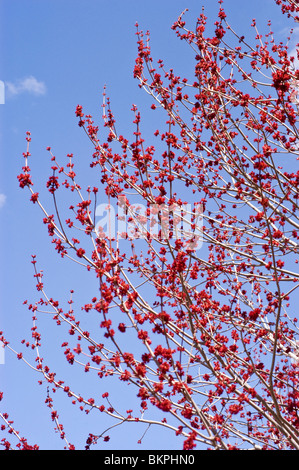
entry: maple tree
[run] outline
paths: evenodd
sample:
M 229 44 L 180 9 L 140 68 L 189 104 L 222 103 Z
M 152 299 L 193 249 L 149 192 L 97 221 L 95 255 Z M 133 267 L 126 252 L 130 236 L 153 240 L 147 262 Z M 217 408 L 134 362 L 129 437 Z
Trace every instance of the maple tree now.
M 298 97 L 299 71 L 286 43 L 277 42 L 269 21 L 267 34 L 261 35 L 254 20 L 255 41 L 253 45 L 230 26 L 221 3 L 212 38 L 206 34 L 207 17 L 201 12 L 194 31 L 187 29 L 184 11 L 172 27 L 179 40 L 184 41 L 194 55 L 194 77 L 178 77 L 173 69 L 167 70 L 160 59 L 155 66 L 148 36 L 137 27 L 138 52 L 133 75 L 151 98 L 153 113 L 165 112 L 165 127 L 156 131 L 151 145 L 147 146 L 142 136 L 142 119 L 137 107 L 133 105 L 134 123 L 133 138 L 119 134 L 109 99 L 103 94 L 103 132 L 79 104 L 76 109 L 79 125 L 88 137 L 93 149 L 90 167 L 101 176 L 101 186 L 81 189 L 75 170 L 75 156 L 70 154 L 65 165 L 60 164 L 49 147 L 53 169 L 46 185 L 54 201 L 55 213 L 48 212 L 34 189 L 29 164 L 30 132 L 22 172 L 18 177 L 20 187 L 29 189 L 31 201 L 42 209 L 44 222 L 58 256 L 72 259 L 98 280 L 98 291 L 78 312 L 70 297 L 68 310 L 61 307 L 59 301 L 48 296 L 34 255 L 32 260 L 37 289 L 43 297 L 34 304 L 26 303 L 33 315 L 32 339 L 24 343 L 36 353 L 35 369 L 49 388 L 46 402 L 56 427 L 69 450 L 73 447 L 67 440 L 50 392 L 60 390 L 85 412 L 92 410 L 109 415 L 119 423 L 137 422 L 163 426 L 183 440 L 183 449 L 299 449 L 298 327 L 295 312 L 297 289 L 299 285 L 298 262 L 298 192 L 299 170 L 294 169 L 298 158 Z M 104 382 L 107 377 L 114 377 L 120 387 L 129 384 L 136 397 L 136 408 L 121 412 L 106 392 L 100 397 L 85 397 L 71 387 L 48 366 L 40 354 L 41 336 L 37 325 L 44 306 L 52 311 L 54 323 L 66 327 L 69 334 L 62 346 L 66 360 L 72 367 L 78 366 Z M 113 202 L 134 231 L 107 235 L 96 221 L 97 194 L 104 190 L 110 209 Z M 189 226 L 176 237 L 177 221 L 175 208 L 182 208 L 191 203 L 202 208 L 202 223 L 200 230 L 196 211 L 190 210 Z M 293 27 L 299 20 L 297 1 L 274 0 Z M 74 201 L 67 219 L 63 221 L 57 199 L 57 192 L 68 190 Z M 81 317 L 91 311 L 98 317 L 99 328 L 88 330 L 81 328 Z M 1 414 L 4 424 L 1 428 L 15 435 L 21 448 L 31 448 L 18 434 L 7 415 Z M 89 449 L 101 439 L 108 441 L 109 435 L 105 433 L 90 434 L 85 445 Z M 167 217 L 167 237 L 162 229 L 163 215 L 162 206 Z M 1 444 L 10 449 L 11 443 L 4 438 Z M 12 349 L 8 341 L 2 336 L 5 347 Z

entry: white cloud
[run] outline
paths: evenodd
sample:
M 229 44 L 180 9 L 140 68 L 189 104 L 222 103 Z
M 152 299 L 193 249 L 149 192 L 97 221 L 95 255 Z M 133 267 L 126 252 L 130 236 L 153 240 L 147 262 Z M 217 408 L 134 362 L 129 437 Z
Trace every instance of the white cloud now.
M 44 95 L 46 92 L 46 87 L 43 81 L 38 81 L 34 76 L 30 76 L 14 82 L 5 82 L 7 96 L 13 96 L 18 95 L 22 93 L 28 93 L 33 94 L 37 96 L 40 95 Z
M 0 194 L 0 209 L 3 207 L 6 201 L 6 195 L 1 193 Z

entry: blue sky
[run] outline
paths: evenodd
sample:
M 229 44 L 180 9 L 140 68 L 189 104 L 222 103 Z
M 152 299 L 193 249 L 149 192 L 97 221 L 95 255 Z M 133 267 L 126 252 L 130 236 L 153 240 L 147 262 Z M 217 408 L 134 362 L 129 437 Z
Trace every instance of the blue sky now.
M 67 270 L 61 271 L 61 260 L 54 256 L 49 238 L 41 221 L 41 214 L 28 200 L 28 194 L 19 188 L 17 178 L 23 163 L 22 154 L 26 149 L 25 134 L 28 130 L 32 133 L 31 164 L 37 192 L 44 185 L 49 173 L 49 155 L 45 147 L 51 146 L 55 155 L 63 159 L 69 152 L 77 155 L 83 167 L 91 152 L 87 139 L 78 126 L 74 111 L 77 104 L 83 105 L 84 111 L 93 115 L 100 124 L 102 91 L 105 84 L 122 133 L 131 132 L 132 114 L 130 110 L 133 103 L 148 110 L 144 121 L 147 126 L 152 126 L 148 97 L 138 88 L 138 83 L 133 78 L 134 61 L 136 56 L 136 20 L 143 31 L 150 30 L 153 55 L 157 60 L 163 58 L 166 66 L 184 70 L 190 66 L 187 46 L 178 40 L 170 27 L 185 8 L 189 9 L 186 19 L 192 29 L 204 3 L 212 26 L 216 18 L 218 5 L 217 0 L 153 0 L 149 2 L 133 0 L 90 0 L 86 2 L 75 0 L 0 0 L 1 32 L 0 78 L 5 84 L 5 104 L 0 106 L 0 135 L 1 155 L 0 178 L 1 270 L 0 328 L 18 351 L 21 338 L 30 337 L 31 315 L 22 304 L 25 299 L 32 300 L 36 296 L 32 274 L 31 255 L 36 253 L 40 269 L 44 269 L 47 285 L 57 296 L 66 298 L 73 281 L 80 287 L 85 279 L 71 279 Z M 54 432 L 49 416 L 49 411 L 44 404 L 45 397 L 44 390 L 37 385 L 38 376 L 7 352 L 4 365 L 0 365 L 0 389 L 5 393 L 1 410 L 7 411 L 21 434 L 28 438 L 29 443 L 37 443 L 42 448 L 62 448 L 63 443 Z M 282 35 L 286 26 L 272 0 L 241 2 L 237 0 L 225 0 L 224 5 L 230 22 L 242 34 L 247 31 L 253 17 L 258 19 L 262 28 L 270 17 L 273 21 L 273 30 Z M 162 430 L 150 430 L 141 446 L 136 443 L 145 429 L 129 426 L 111 432 L 111 440 L 103 449 L 171 449 L 180 448 L 181 443 Z M 92 426 L 84 425 L 86 418 L 67 403 L 59 413 L 69 435 L 69 440 L 80 447 L 89 432 L 100 432 L 109 425 L 104 416 L 91 417 Z M 92 290 L 92 286 L 86 284 L 86 298 Z M 50 338 L 56 331 L 49 329 Z

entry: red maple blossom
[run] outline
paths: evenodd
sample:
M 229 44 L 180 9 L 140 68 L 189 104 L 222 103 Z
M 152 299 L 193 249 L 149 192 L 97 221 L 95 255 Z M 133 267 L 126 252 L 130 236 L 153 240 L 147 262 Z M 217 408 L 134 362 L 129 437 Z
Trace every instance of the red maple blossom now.
M 38 291 L 44 296 L 35 304 L 28 305 L 33 314 L 32 343 L 28 342 L 36 352 L 36 370 L 54 391 L 61 390 L 83 410 L 101 411 L 119 422 L 162 424 L 182 440 L 181 448 L 234 449 L 299 449 L 298 331 L 294 308 L 299 280 L 297 265 L 299 232 L 298 209 L 298 102 L 296 98 L 299 72 L 286 44 L 276 41 L 269 22 L 269 31 L 262 36 L 253 20 L 256 42 L 252 45 L 229 24 L 221 2 L 212 38 L 206 34 L 207 17 L 202 12 L 194 30 L 189 30 L 182 14 L 172 26 L 174 33 L 194 52 L 194 75 L 189 78 L 176 75 L 174 69 L 166 70 L 161 59 L 155 64 L 151 54 L 149 37 L 136 26 L 138 52 L 133 73 L 140 86 L 153 98 L 152 113 L 165 113 L 165 126 L 154 133 L 153 143 L 147 146 L 143 138 L 141 113 L 133 106 L 133 137 L 120 135 L 105 91 L 103 97 L 103 120 L 106 138 L 80 104 L 74 112 L 93 149 L 90 167 L 100 174 L 101 187 L 90 186 L 83 192 L 75 174 L 75 157 L 71 154 L 65 167 L 59 163 L 48 147 L 54 165 L 47 186 L 55 205 L 56 214 L 48 213 L 37 192 L 33 192 L 29 161 L 30 133 L 22 173 L 18 176 L 20 187 L 29 189 L 32 202 L 39 206 L 57 254 L 74 260 L 96 277 L 99 289 L 79 313 L 69 300 L 69 310 L 60 307 L 58 301 L 48 297 L 34 258 L 33 263 Z M 98 375 L 99 381 L 112 376 L 123 385 L 130 384 L 137 401 L 135 410 L 120 411 L 116 403 L 111 403 L 107 393 L 85 397 L 65 384 L 45 363 L 39 352 L 41 337 L 37 329 L 42 304 L 52 310 L 54 323 L 65 326 L 68 337 L 62 345 L 67 363 Z M 123 216 L 131 230 L 109 233 L 96 223 L 97 192 L 105 194 L 110 212 L 116 206 L 116 221 L 121 225 Z M 71 192 L 74 201 L 68 219 L 62 220 L 55 195 L 63 188 Z M 298 4 L 292 0 L 275 0 L 292 25 L 298 20 Z M 80 323 L 81 312 L 97 314 L 101 332 L 82 329 Z M 187 203 L 193 208 L 180 237 L 176 237 L 178 213 L 169 208 L 185 209 Z M 51 399 L 48 394 L 47 403 L 57 430 L 71 449 Z M 89 448 L 100 440 L 109 441 L 107 432 L 90 434 L 84 444 Z M 202 226 L 198 229 L 196 205 L 202 208 Z M 150 416 L 153 408 L 160 414 L 158 421 Z M 2 413 L 6 429 L 14 429 Z M 10 443 L 4 438 L 2 445 L 9 449 Z M 23 447 L 28 445 L 16 435 Z

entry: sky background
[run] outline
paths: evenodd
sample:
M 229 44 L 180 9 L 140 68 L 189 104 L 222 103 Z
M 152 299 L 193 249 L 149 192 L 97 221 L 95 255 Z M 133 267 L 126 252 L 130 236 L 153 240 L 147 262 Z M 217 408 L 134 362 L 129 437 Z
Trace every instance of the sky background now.
M 74 276 L 69 264 L 65 265 L 54 253 L 39 211 L 29 200 L 29 193 L 19 188 L 17 177 L 23 164 L 22 153 L 26 151 L 25 131 L 31 131 L 30 164 L 36 191 L 46 194 L 44 188 L 51 165 L 46 147 L 51 146 L 54 154 L 62 161 L 69 152 L 77 156 L 79 168 L 86 172 L 83 176 L 88 179 L 88 163 L 92 150 L 84 133 L 78 127 L 75 112 L 76 105 L 81 104 L 86 113 L 90 113 L 101 127 L 102 88 L 106 86 L 119 127 L 124 135 L 133 131 L 131 107 L 133 103 L 140 107 L 144 115 L 143 129 L 149 135 L 153 123 L 149 99 L 132 77 L 137 48 L 135 22 L 139 23 L 140 30 L 150 30 L 152 51 L 155 59 L 163 59 L 167 68 L 173 67 L 180 75 L 193 66 L 188 47 L 176 38 L 170 27 L 185 8 L 189 9 L 186 19 L 188 27 L 193 28 L 204 4 L 211 29 L 217 16 L 218 4 L 217 0 L 154 0 L 150 2 L 130 0 L 91 0 L 87 2 L 75 0 L 0 0 L 1 33 L 0 78 L 5 84 L 5 104 L 0 106 L 0 223 L 1 231 L 0 328 L 16 350 L 21 350 L 20 339 L 30 338 L 31 314 L 22 304 L 24 300 L 34 301 L 36 294 L 30 255 L 36 254 L 39 268 L 44 270 L 44 279 L 51 296 L 67 300 L 69 290 L 73 287 L 83 290 L 82 298 L 88 299 L 94 287 L 82 277 Z M 38 444 L 41 449 L 61 449 L 64 444 L 54 432 L 49 410 L 45 405 L 45 389 L 37 384 L 38 376 L 10 353 L 6 351 L 4 364 L 0 365 L 0 389 L 5 393 L 0 409 L 9 413 L 21 435 L 26 437 L 30 444 Z M 281 16 L 273 0 L 252 0 L 248 2 L 225 0 L 224 5 L 230 23 L 242 34 L 252 34 L 249 27 L 252 18 L 256 18 L 262 31 L 271 17 L 274 32 L 283 37 L 287 23 Z M 99 446 L 104 449 L 180 449 L 183 443 L 161 428 L 149 430 L 141 445 L 136 443 L 146 428 L 127 424 L 110 432 L 111 440 Z M 98 434 L 111 424 L 103 415 L 85 416 L 66 400 L 58 397 L 53 404 L 58 411 L 70 442 L 82 449 L 89 431 Z M 56 328 L 48 318 L 43 325 L 50 342 L 56 340 Z M 81 383 L 83 391 L 92 385 L 84 375 Z M 91 391 L 89 396 L 102 395 L 101 385 L 97 381 L 98 392 Z M 129 394 L 118 398 L 123 401 L 130 400 Z M 61 350 L 56 352 L 58 360 L 63 359 Z M 117 399 L 119 390 L 113 390 Z

